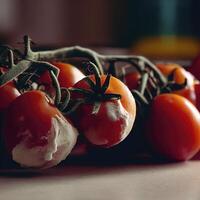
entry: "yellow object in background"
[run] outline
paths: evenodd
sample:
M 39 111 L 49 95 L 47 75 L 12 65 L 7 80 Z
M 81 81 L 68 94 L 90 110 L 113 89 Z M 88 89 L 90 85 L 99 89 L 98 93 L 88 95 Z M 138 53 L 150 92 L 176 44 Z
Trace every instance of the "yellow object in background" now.
M 132 49 L 134 53 L 143 55 L 149 57 L 159 59 L 193 59 L 200 51 L 200 41 L 197 39 L 190 37 L 179 36 L 181 37 L 173 36 L 159 36 L 157 37 L 148 37 L 144 38 L 136 43 Z
M 193 59 L 196 55 L 200 53 L 200 42 L 198 38 L 200 38 L 200 31 L 198 23 L 199 16 L 200 1 L 194 0 L 155 0 L 151 1 L 141 0 L 136 0 L 137 4 L 135 5 L 137 9 L 134 10 L 132 26 L 133 34 L 133 43 L 132 50 L 134 54 L 140 54 L 151 58 L 160 59 Z

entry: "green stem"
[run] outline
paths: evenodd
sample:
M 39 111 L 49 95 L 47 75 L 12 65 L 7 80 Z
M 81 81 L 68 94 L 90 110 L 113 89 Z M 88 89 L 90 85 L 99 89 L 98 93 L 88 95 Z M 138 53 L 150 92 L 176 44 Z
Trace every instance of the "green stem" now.
M 31 46 L 31 38 L 27 35 L 25 35 L 24 38 L 24 43 L 25 47 L 24 52 L 24 58 L 26 59 L 35 60 L 36 56 L 35 52 L 32 51 Z
M 10 48 L 8 51 L 8 61 L 9 65 L 8 66 L 10 69 L 13 68 L 14 64 L 15 66 L 14 61 L 14 57 L 13 52 Z
M 58 108 L 61 100 L 61 92 L 60 85 L 56 76 L 53 71 L 54 70 L 49 70 L 49 73 L 52 81 L 52 85 L 54 86 L 56 93 L 55 100 L 55 104 Z
M 153 63 L 146 58 L 142 56 L 137 56 L 127 55 L 129 56 L 123 55 L 98 55 L 99 59 L 110 61 L 116 60 L 117 61 L 124 62 L 128 62 L 134 64 L 137 69 L 137 70 L 141 71 L 143 67 L 139 65 L 138 61 L 140 61 L 142 60 L 146 66 L 150 69 L 154 71 L 155 76 L 158 78 L 162 85 L 165 85 L 167 82 L 166 78 L 162 74 Z M 137 60 L 137 65 L 136 63 Z
M 2 86 L 9 82 L 13 80 L 29 68 L 32 64 L 32 62 L 27 60 L 23 60 L 21 61 L 16 65 L 14 66 L 16 67 L 12 67 L 9 71 L 4 74 L 0 76 L 0 86 Z
M 145 97 L 138 91 L 137 90 L 133 90 L 132 93 L 134 97 L 136 100 L 144 105 L 149 105 L 149 103 Z
M 139 87 L 139 89 L 138 89 L 142 96 L 143 94 L 144 96 L 145 89 L 146 89 L 149 76 L 148 73 L 144 73 L 142 76 L 141 83 Z
M 59 104 L 59 110 L 61 111 L 65 110 L 69 103 L 70 99 L 70 93 L 68 89 L 66 88 L 61 88 L 61 93 L 63 94 L 63 92 L 65 92 L 65 96 L 64 101 L 63 102 Z M 63 96 L 64 96 L 64 95 L 61 95 Z
M 63 61 L 67 59 L 67 58 L 80 57 L 86 57 L 96 64 L 99 69 L 100 73 L 103 74 L 103 68 L 96 52 L 90 49 L 77 46 L 63 48 L 52 50 L 47 51 L 43 51 L 33 52 L 31 49 L 31 39 L 26 35 L 25 37 L 24 35 L 25 50 L 24 55 L 25 59 L 28 59 L 42 61 L 50 61 L 55 60 L 55 58 L 61 61 L 63 60 Z
M 100 93 L 101 91 L 101 84 L 100 73 L 97 67 L 94 63 L 90 62 L 89 63 L 92 68 L 92 72 L 94 73 L 95 77 L 95 84 L 96 82 L 95 86 L 97 86 L 95 88 L 97 93 Z

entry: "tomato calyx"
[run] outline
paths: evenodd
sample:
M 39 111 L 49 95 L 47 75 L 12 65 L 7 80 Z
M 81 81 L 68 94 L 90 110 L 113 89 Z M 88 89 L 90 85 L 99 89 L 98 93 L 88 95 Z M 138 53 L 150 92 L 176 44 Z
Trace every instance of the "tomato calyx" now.
M 73 92 L 80 94 L 81 94 L 82 98 L 80 98 L 76 99 L 76 102 L 72 108 L 67 112 L 71 112 L 75 110 L 79 105 L 83 103 L 90 104 L 94 104 L 92 114 L 97 114 L 100 108 L 101 104 L 101 102 L 112 100 L 116 100 L 121 99 L 121 95 L 120 94 L 108 93 L 110 94 L 105 93 L 109 85 L 111 76 L 112 75 L 108 74 L 102 86 L 101 83 L 101 76 L 97 67 L 94 63 L 90 62 L 88 63 L 84 63 L 89 67 L 91 67 L 94 74 L 95 80 L 95 82 L 94 82 L 88 77 L 84 78 L 85 82 L 86 81 L 90 88 L 89 89 L 77 88 L 69 88 L 70 91 Z

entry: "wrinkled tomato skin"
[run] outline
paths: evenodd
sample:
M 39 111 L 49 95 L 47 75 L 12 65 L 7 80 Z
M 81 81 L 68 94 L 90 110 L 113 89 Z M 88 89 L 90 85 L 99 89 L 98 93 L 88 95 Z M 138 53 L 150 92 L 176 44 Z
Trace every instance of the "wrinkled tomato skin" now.
M 131 72 L 126 74 L 124 78 L 124 82 L 130 90 L 134 90 L 138 89 L 139 83 L 141 76 L 138 72 L 134 71 L 136 72 Z
M 150 145 L 155 152 L 161 156 L 173 161 L 182 161 L 187 160 L 191 158 L 199 151 L 200 147 L 200 114 L 196 108 L 185 98 L 174 94 L 163 94 L 156 97 L 152 102 L 145 131 L 145 135 Z
M 78 129 L 80 133 L 84 134 L 84 135 L 91 144 L 107 148 L 115 145 L 122 141 L 127 135 L 121 135 L 122 127 L 124 125 L 124 121 L 120 118 L 116 120 L 112 120 L 109 115 L 107 107 L 107 103 L 116 103 L 116 101 L 120 101 L 121 104 L 128 114 L 134 121 L 136 113 L 136 108 L 135 101 L 129 89 L 117 78 L 111 77 L 109 86 L 105 93 L 112 93 L 119 94 L 123 97 L 119 100 L 110 100 L 105 102 L 101 102 L 100 108 L 97 114 L 92 114 L 92 112 L 94 105 L 93 103 L 89 104 L 83 104 L 78 107 L 71 117 L 72 120 Z M 89 86 L 86 81 L 83 79 L 77 83 L 72 87 L 76 88 L 80 88 L 89 90 Z M 76 94 L 72 94 L 72 99 L 80 98 L 81 96 Z M 101 84 L 103 84 L 106 78 L 104 74 L 101 78 Z M 94 81 L 94 76 L 91 74 L 90 79 Z M 128 134 L 130 133 L 125 133 Z
M 112 144 L 116 144 L 121 140 L 123 136 L 118 133 L 121 131 L 121 127 L 123 123 L 120 119 L 114 123 L 105 123 L 111 120 L 108 118 L 106 107 L 103 105 L 101 105 L 100 109 L 97 115 L 92 115 L 89 113 L 92 113 L 93 105 L 88 105 L 86 106 L 82 106 L 81 110 L 80 108 L 81 113 L 85 113 L 84 118 L 82 115 L 82 119 L 80 122 L 79 127 L 80 129 L 89 140 L 91 143 L 107 147 L 112 146 Z M 106 136 L 111 135 L 110 130 L 112 133 L 112 137 L 108 137 Z M 109 139 L 109 143 L 107 142 Z
M 36 91 L 30 91 L 25 93 L 14 100 L 10 105 L 6 113 L 5 119 L 4 132 L 5 142 L 8 152 L 11 152 L 15 145 L 19 143 L 23 139 L 23 134 L 28 130 L 35 134 L 33 139 L 32 137 L 33 144 L 36 145 L 39 140 L 42 136 L 48 135 L 51 127 L 52 119 L 55 115 L 60 116 L 60 112 L 54 106 L 50 104 L 46 96 L 43 92 L 34 90 Z M 43 144 L 37 144 L 40 145 L 45 145 L 47 142 L 44 137 Z
M 54 62 L 56 61 L 50 63 L 57 67 L 60 71 L 58 76 L 58 80 L 61 87 L 65 87 L 67 88 L 71 87 L 77 82 L 83 78 L 86 76 L 79 70 L 79 69 L 72 65 L 67 63 L 59 62 Z M 49 75 L 48 71 L 44 71 L 46 72 L 41 76 L 39 81 L 40 83 L 50 87 L 51 83 L 51 79 Z

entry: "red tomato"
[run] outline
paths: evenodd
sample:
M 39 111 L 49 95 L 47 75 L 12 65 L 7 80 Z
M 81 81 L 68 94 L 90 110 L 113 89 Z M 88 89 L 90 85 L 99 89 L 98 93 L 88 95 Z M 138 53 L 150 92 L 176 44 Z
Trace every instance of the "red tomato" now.
M 7 109 L 11 103 L 13 101 L 20 95 L 19 91 L 18 91 L 13 82 L 10 82 L 2 86 L 0 86 L 0 133 L 2 136 L 2 127 L 4 123 L 5 113 Z M 0 68 L 0 71 L 4 73 L 7 70 L 4 68 Z M 1 148 L 3 147 L 0 147 L 0 151 L 1 153 Z M 2 144 L 1 146 L 3 146 Z
M 5 85 L 1 86 L 0 87 L 0 112 L 4 111 L 9 105 L 12 101 L 20 95 L 19 91 L 18 91 L 13 82 L 10 82 Z M 7 69 L 3 67 L 0 67 L 0 72 L 3 73 L 7 71 Z
M 181 96 L 186 98 L 187 99 L 188 99 L 195 107 L 197 102 L 196 97 L 195 90 L 194 86 L 189 86 L 191 87 L 187 87 L 183 89 L 179 90 L 173 91 L 173 93 Z
M 60 71 L 59 75 L 58 76 L 58 80 L 60 84 L 61 87 L 65 87 L 67 88 L 71 87 L 77 82 L 86 76 L 79 70 L 79 69 L 74 66 L 70 64 L 59 62 L 52 62 L 52 64 L 56 66 Z M 51 84 L 51 79 L 47 70 L 40 78 L 39 83 L 44 85 L 45 87 L 46 85 L 46 90 L 51 93 L 52 89 L 53 91 L 53 87 Z
M 175 94 L 163 94 L 156 97 L 153 101 L 150 109 L 149 114 L 146 131 L 146 136 L 150 144 L 155 151 L 157 153 L 167 158 L 172 160 L 179 161 L 187 160 L 191 158 L 199 151 L 200 147 L 200 114 L 196 108 L 185 98 L 182 97 Z
M 100 102 L 100 108 L 98 112 L 94 114 L 92 113 L 95 101 L 93 102 L 81 104 L 76 110 L 73 114 L 72 118 L 77 127 L 82 134 L 87 138 L 90 143 L 103 147 L 110 147 L 119 143 L 124 139 L 125 139 L 130 132 L 132 128 L 135 119 L 136 111 L 136 106 L 135 101 L 129 89 L 120 80 L 116 78 L 111 76 L 110 80 L 109 85 L 105 93 L 108 94 L 112 93 L 121 95 L 121 99 L 117 100 L 108 100 Z M 72 87 L 79 88 L 89 90 L 91 90 L 89 85 L 86 81 L 86 79 L 83 79 L 77 83 Z M 104 75 L 100 76 L 101 86 L 104 82 L 107 76 Z M 72 93 L 72 100 L 82 97 L 80 95 L 76 95 Z M 93 75 L 88 77 L 93 81 L 95 79 Z
M 19 92 L 14 85 L 14 83 L 12 82 L 10 82 L 5 85 L 1 87 L 0 88 L 0 112 L 5 110 L 10 104 L 13 100 L 17 98 L 20 94 Z
M 173 63 L 170 63 L 166 64 L 157 64 L 158 69 L 162 72 L 164 76 L 168 77 L 173 71 L 174 70 L 175 70 L 174 75 L 174 79 L 175 83 L 179 84 L 183 84 L 185 82 L 185 78 L 187 81 L 187 86 L 183 89 L 173 91 L 173 93 L 177 94 L 186 98 L 192 103 L 195 105 L 196 105 L 196 98 L 194 86 L 195 79 L 191 73 L 187 71 L 181 66 L 177 64 Z
M 168 76 L 174 71 L 172 70 L 175 70 L 174 75 L 174 81 L 178 84 L 182 84 L 186 81 L 184 80 L 187 79 L 187 86 L 192 86 L 194 83 L 194 77 L 190 72 L 186 71 L 183 67 L 179 65 L 174 63 L 162 64 L 161 63 L 156 65 L 158 68 L 163 74 L 163 75 L 167 77 Z
M 139 83 L 139 81 L 141 77 L 140 73 L 136 71 L 132 72 L 131 72 L 125 75 L 124 80 L 124 82 L 130 90 L 133 90 L 138 89 Z
M 13 160 L 23 166 L 28 167 L 40 167 L 44 168 L 53 166 L 57 164 L 62 160 L 69 154 L 76 142 L 77 134 L 76 129 L 72 126 L 70 122 L 64 118 L 57 108 L 53 105 L 43 92 L 39 91 L 30 91 L 23 94 L 14 100 L 10 105 L 7 112 L 5 120 L 4 132 L 5 144 L 9 154 L 11 155 Z

